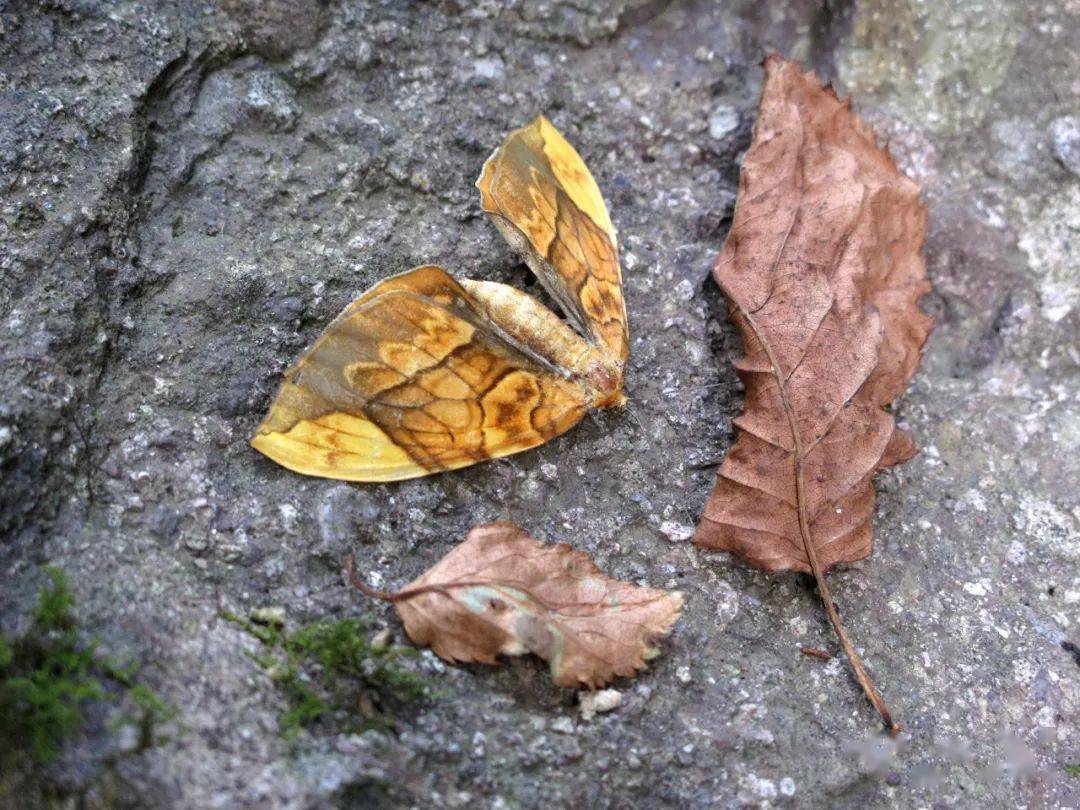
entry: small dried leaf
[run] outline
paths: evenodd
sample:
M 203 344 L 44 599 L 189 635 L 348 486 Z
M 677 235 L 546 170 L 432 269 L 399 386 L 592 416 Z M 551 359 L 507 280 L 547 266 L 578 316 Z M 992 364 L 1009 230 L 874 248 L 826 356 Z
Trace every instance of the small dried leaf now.
M 684 601 L 681 593 L 650 589 L 604 576 L 587 554 L 564 544 L 544 545 L 510 522 L 496 522 L 473 527 L 466 539 L 423 575 L 397 593 L 390 596 L 411 640 L 450 661 L 496 664 L 497 656 L 535 653 L 549 662 L 555 684 L 568 687 L 599 687 L 619 676 L 633 676 L 656 652 L 649 642 L 667 631 L 679 615 Z

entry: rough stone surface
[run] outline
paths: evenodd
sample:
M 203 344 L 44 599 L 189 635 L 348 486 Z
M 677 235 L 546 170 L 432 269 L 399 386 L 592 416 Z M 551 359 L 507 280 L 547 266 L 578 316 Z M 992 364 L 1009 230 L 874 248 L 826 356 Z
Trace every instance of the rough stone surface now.
M 1080 805 L 1080 665 L 1080 551 L 1077 266 L 1080 226 L 1075 127 L 1080 70 L 1077 3 L 770 0 L 766 2 L 375 2 L 57 0 L 6 5 L 0 15 L 0 578 L 0 624 L 15 629 L 30 606 L 45 562 L 69 571 L 85 622 L 110 652 L 143 661 L 145 678 L 181 711 L 166 744 L 133 757 L 108 758 L 116 744 L 103 724 L 57 765 L 57 781 L 93 806 L 460 807 L 1051 807 Z M 925 190 L 930 209 L 927 257 L 935 291 L 923 304 L 938 320 L 921 370 L 897 411 L 924 449 L 914 462 L 881 478 L 875 556 L 831 576 L 849 628 L 905 730 L 897 741 L 886 740 L 843 663 L 800 656 L 798 646 L 837 647 L 806 578 L 754 573 L 682 539 L 702 508 L 742 396 L 729 363 L 739 350 L 708 269 L 726 231 L 761 78 L 760 58 L 774 48 L 835 77 Z M 628 413 L 602 413 L 542 449 L 462 472 L 390 486 L 356 486 L 299 477 L 269 463 L 246 444 L 285 367 L 341 307 L 376 280 L 423 262 L 539 290 L 481 214 L 472 184 L 486 155 L 508 131 L 542 110 L 579 146 L 604 191 L 620 234 L 632 335 Z M 284 697 L 247 655 L 256 643 L 217 613 L 281 606 L 290 622 L 365 614 L 398 631 L 391 609 L 364 601 L 341 584 L 345 555 L 387 587 L 409 582 L 481 521 L 496 517 L 589 551 L 609 574 L 685 591 L 689 605 L 661 655 L 637 681 L 619 683 L 620 708 L 576 725 L 576 696 L 552 686 L 540 663 L 517 659 L 498 669 L 444 666 L 426 653 L 416 666 L 440 682 L 440 695 L 400 717 L 397 735 L 309 733 L 287 743 L 275 733 Z

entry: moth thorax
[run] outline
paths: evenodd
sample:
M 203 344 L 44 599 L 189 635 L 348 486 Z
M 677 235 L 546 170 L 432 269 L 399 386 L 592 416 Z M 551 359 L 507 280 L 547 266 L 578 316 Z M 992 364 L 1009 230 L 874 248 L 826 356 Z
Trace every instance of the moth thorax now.
M 623 371 L 620 365 L 602 360 L 598 360 L 590 366 L 587 376 L 588 383 L 594 392 L 594 407 L 622 407 L 626 402 L 626 398 L 622 388 Z

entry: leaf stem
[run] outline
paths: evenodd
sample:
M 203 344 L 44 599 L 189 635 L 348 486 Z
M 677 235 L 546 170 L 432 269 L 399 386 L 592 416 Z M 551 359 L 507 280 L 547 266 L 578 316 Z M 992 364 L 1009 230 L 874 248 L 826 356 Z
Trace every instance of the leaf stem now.
M 481 580 L 465 580 L 443 584 L 431 584 L 407 588 L 397 592 L 389 592 L 373 588 L 356 575 L 354 568 L 355 562 L 352 554 L 346 560 L 346 574 L 349 583 L 367 596 L 392 603 L 404 601 L 425 594 L 434 593 L 452 598 L 449 590 L 453 588 L 486 587 L 491 586 L 491 581 Z M 547 608 L 552 609 L 548 603 L 526 590 L 528 596 Z
M 802 543 L 827 614 L 851 666 L 854 675 L 870 702 L 880 715 L 889 733 L 894 736 L 900 731 L 900 726 L 894 721 L 890 712 L 844 628 L 831 596 L 813 544 L 807 511 L 803 467 L 805 453 L 795 413 L 788 394 L 785 378 L 777 358 L 755 321 L 752 314 L 742 307 L 737 298 L 725 289 L 725 294 L 738 308 L 752 330 L 770 362 L 777 384 L 781 403 L 787 419 L 793 442 L 793 458 L 798 518 Z M 795 215 L 782 243 L 776 262 L 778 266 L 788 239 L 798 218 L 799 210 Z
M 376 589 L 372 587 L 362 580 L 355 572 L 355 560 L 354 556 L 350 554 L 347 558 L 345 567 L 347 579 L 350 584 L 367 596 L 385 601 L 391 602 L 396 601 L 393 593 Z
M 812 544 L 808 542 L 806 546 L 809 553 L 814 576 L 828 617 L 840 641 L 845 654 L 849 661 L 856 679 L 871 703 L 881 716 L 889 733 L 894 736 L 900 731 L 900 727 L 892 717 L 891 713 L 867 670 L 862 660 L 848 636 L 833 602 L 824 575 L 817 562 L 815 552 L 810 551 Z

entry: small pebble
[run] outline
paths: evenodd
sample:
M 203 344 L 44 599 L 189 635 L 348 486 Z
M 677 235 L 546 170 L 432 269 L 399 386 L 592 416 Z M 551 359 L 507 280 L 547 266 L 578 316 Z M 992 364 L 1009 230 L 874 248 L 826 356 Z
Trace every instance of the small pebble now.
M 482 79 L 489 80 L 494 80 L 502 77 L 504 70 L 504 66 L 502 60 L 498 58 L 490 59 L 479 59 L 474 62 L 474 71 L 476 76 Z
M 737 129 L 739 125 L 739 114 L 733 107 L 722 105 L 715 109 L 708 119 L 709 133 L 714 140 L 722 140 Z
M 550 727 L 553 731 L 563 734 L 575 734 L 575 727 L 573 721 L 570 717 L 563 716 L 557 718 L 551 722 Z
M 1050 125 L 1050 131 L 1055 153 L 1059 161 L 1075 175 L 1080 176 L 1080 116 L 1063 116 L 1054 120 Z
M 371 42 L 366 39 L 361 39 L 356 42 L 353 51 L 353 66 L 357 69 L 362 69 L 375 63 L 375 57 L 374 48 Z
M 618 707 L 622 701 L 622 693 L 614 689 L 606 689 L 593 692 L 582 692 L 579 696 L 579 709 L 583 720 L 589 721 L 598 713 L 606 713 Z
M 660 526 L 660 530 L 670 541 L 677 542 L 689 540 L 694 535 L 694 527 L 690 525 L 671 521 L 663 521 Z
M 203 535 L 190 536 L 184 540 L 184 546 L 190 551 L 198 553 L 205 552 L 209 547 L 209 539 Z
M 223 545 L 218 548 L 219 555 L 222 561 L 229 563 L 234 563 L 241 559 L 243 553 L 240 547 L 231 544 L 229 545 Z
M 370 643 L 372 648 L 377 650 L 388 648 L 393 638 L 393 631 L 389 628 L 384 628 L 373 636 Z
M 252 609 L 249 614 L 250 619 L 254 622 L 262 625 L 279 627 L 283 626 L 285 622 L 286 612 L 285 608 L 280 606 L 266 606 Z

